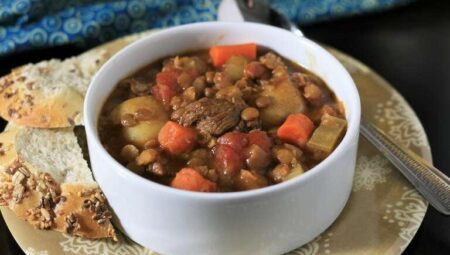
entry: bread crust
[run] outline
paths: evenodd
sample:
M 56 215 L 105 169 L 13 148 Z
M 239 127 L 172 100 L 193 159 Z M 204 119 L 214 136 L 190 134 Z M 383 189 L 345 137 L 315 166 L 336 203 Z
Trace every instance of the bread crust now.
M 56 92 L 52 95 L 46 94 L 39 90 L 33 90 L 32 85 L 26 85 L 28 79 L 24 78 L 22 70 L 34 67 L 22 67 L 14 70 L 11 74 L 0 78 L 0 117 L 17 124 L 32 127 L 47 128 L 67 127 L 82 124 L 82 118 L 81 110 L 83 105 L 83 95 L 69 88 Z
M 30 127 L 49 128 L 68 127 L 82 124 L 82 111 L 84 96 L 90 81 L 92 75 L 106 58 L 102 53 L 104 51 L 98 51 L 89 58 L 80 56 L 63 61 L 55 60 L 43 61 L 37 64 L 29 64 L 15 69 L 9 74 L 0 79 L 0 116 L 9 121 Z M 86 65 L 90 68 L 81 69 L 82 64 Z
M 48 173 L 34 169 L 31 165 L 21 159 L 15 148 L 14 141 L 20 131 L 14 128 L 1 134 L 0 135 L 0 204 L 8 207 L 20 218 L 25 220 L 38 229 L 52 230 L 93 239 L 102 238 L 109 238 L 117 240 L 115 231 L 110 221 L 112 215 L 107 206 L 107 202 L 98 186 L 94 184 L 71 183 L 59 184 Z

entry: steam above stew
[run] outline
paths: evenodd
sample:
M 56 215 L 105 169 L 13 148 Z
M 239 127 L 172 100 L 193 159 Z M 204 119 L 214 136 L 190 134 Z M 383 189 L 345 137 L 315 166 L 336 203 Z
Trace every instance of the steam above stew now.
M 104 105 L 99 120 L 99 134 L 103 145 L 114 158 L 133 172 L 153 181 L 179 189 L 204 192 L 226 192 L 256 189 L 286 181 L 304 173 L 325 159 L 338 145 L 346 131 L 345 111 L 334 94 L 318 76 L 265 48 L 250 44 L 215 46 L 209 49 L 185 53 L 157 61 L 146 66 L 119 82 Z

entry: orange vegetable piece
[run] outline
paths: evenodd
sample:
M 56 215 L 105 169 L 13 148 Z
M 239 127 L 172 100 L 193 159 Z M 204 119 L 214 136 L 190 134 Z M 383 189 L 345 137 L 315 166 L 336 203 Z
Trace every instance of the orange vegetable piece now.
M 171 183 L 171 187 L 179 189 L 191 191 L 206 192 L 215 192 L 217 189 L 216 183 L 206 179 L 200 174 L 192 168 L 183 168 L 178 172 L 174 178 Z
M 309 139 L 314 129 L 314 125 L 310 118 L 303 114 L 290 114 L 287 118 L 283 124 L 278 128 L 277 133 L 277 137 L 281 140 L 289 143 L 294 144 L 301 146 L 305 145 Z
M 218 67 L 223 65 L 230 57 L 235 56 L 242 56 L 252 60 L 256 58 L 257 51 L 257 47 L 255 43 L 246 43 L 248 44 L 226 45 L 219 45 L 211 47 L 209 53 L 212 59 L 214 66 Z
M 172 121 L 168 121 L 161 129 L 158 135 L 158 141 L 163 149 L 167 151 L 172 154 L 177 155 L 190 151 L 194 146 L 196 141 L 197 135 L 194 129 L 184 127 Z

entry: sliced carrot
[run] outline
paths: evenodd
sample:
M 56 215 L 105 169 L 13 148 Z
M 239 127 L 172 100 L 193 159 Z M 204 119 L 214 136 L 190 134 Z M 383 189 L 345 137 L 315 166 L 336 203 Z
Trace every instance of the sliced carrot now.
M 278 128 L 277 133 L 278 138 L 283 141 L 301 146 L 304 146 L 309 139 L 311 135 L 314 128 L 314 125 L 310 118 L 303 114 L 290 114 L 287 118 L 283 124 Z
M 196 141 L 197 135 L 194 129 L 184 127 L 172 121 L 168 121 L 161 129 L 158 135 L 158 140 L 162 148 L 172 154 L 177 155 L 190 151 L 194 146 Z
M 209 53 L 215 67 L 222 66 L 231 56 L 242 56 L 252 60 L 256 58 L 257 51 L 257 47 L 255 43 L 246 43 L 248 44 L 228 45 L 219 45 L 211 47 Z
M 178 172 L 174 178 L 171 183 L 171 187 L 179 189 L 191 191 L 206 192 L 213 192 L 217 190 L 216 183 L 206 179 L 200 174 L 192 168 L 183 168 Z

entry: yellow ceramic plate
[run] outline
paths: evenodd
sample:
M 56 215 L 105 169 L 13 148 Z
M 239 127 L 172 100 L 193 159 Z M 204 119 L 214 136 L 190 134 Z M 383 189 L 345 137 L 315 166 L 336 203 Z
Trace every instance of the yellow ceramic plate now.
M 345 209 L 333 225 L 313 241 L 288 254 L 302 255 L 327 254 L 400 254 L 413 238 L 422 221 L 428 206 L 424 200 L 389 162 L 372 146 L 362 137 L 360 143 L 352 193 Z M 361 97 L 364 116 L 380 127 L 388 134 L 412 149 L 427 160 L 431 160 L 430 148 L 422 126 L 415 114 L 405 100 L 384 80 L 373 71 L 361 63 L 334 49 L 328 48 L 332 54 L 338 58 L 349 71 L 356 83 Z M 84 255 L 96 254 L 115 255 L 138 255 L 155 253 L 136 244 L 124 237 L 117 243 L 103 240 L 90 240 L 78 237 L 74 237 L 54 232 L 35 230 L 25 222 L 17 218 L 6 208 L 0 208 L 3 216 L 12 234 L 27 255 Z M 106 49 L 112 53 L 133 40 L 127 37 L 99 47 Z

